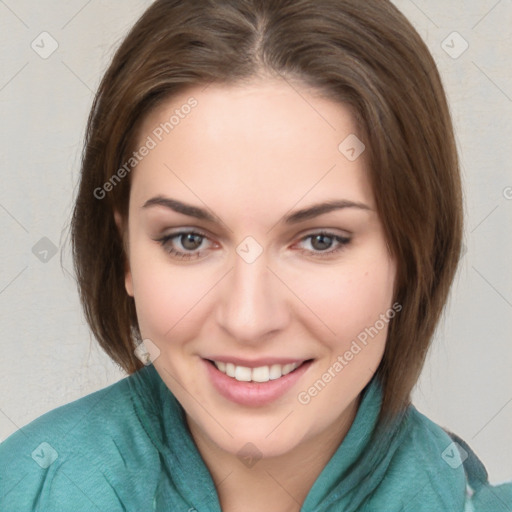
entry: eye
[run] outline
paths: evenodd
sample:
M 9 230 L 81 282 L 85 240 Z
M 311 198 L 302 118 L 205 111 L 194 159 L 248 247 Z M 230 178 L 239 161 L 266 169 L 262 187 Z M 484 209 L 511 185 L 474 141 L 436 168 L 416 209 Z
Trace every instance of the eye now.
M 314 257 L 329 257 L 336 254 L 342 250 L 350 243 L 351 239 L 348 237 L 341 236 L 333 233 L 321 231 L 323 232 L 313 233 L 302 238 L 301 242 L 310 241 L 309 244 L 313 249 L 301 249 L 301 252 L 306 252 L 310 254 Z M 329 250 L 334 244 L 335 248 Z
M 181 232 L 167 235 L 156 240 L 160 243 L 165 250 L 172 256 L 177 259 L 189 259 L 201 257 L 203 251 L 196 251 L 202 246 L 204 241 L 208 239 L 205 233 L 193 231 L 183 231 Z M 178 249 L 176 249 L 175 245 L 178 245 Z M 183 250 L 179 250 L 181 246 Z
M 199 250 L 205 241 L 209 240 L 206 234 L 198 231 L 183 231 L 176 233 L 167 235 L 155 240 L 160 243 L 166 252 L 176 259 L 185 260 L 200 258 L 207 249 Z M 328 232 L 323 231 L 310 234 L 302 238 L 299 243 L 303 243 L 308 241 L 312 249 L 298 249 L 302 252 L 316 257 L 331 257 L 344 249 L 346 245 L 350 243 L 351 239 L 347 237 Z M 329 249 L 334 245 L 335 249 Z

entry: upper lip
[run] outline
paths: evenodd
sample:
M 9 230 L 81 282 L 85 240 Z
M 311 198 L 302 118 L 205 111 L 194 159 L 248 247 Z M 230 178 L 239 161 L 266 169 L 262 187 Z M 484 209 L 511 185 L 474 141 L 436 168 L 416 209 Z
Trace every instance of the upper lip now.
M 309 359 L 286 358 L 278 357 L 267 357 L 250 360 L 231 356 L 212 356 L 204 359 L 218 362 L 231 363 L 237 366 L 241 366 L 250 368 L 254 368 L 266 366 L 271 366 L 275 364 L 284 365 L 294 363 L 303 363 Z

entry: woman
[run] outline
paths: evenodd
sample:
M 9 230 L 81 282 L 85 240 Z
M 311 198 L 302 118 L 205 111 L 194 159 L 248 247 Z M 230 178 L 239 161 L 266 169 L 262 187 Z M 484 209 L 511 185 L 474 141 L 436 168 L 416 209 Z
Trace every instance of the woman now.
M 120 382 L 42 416 L 0 444 L 0 510 L 62 510 L 353 511 L 512 510 L 512 485 L 490 487 L 484 468 L 465 442 L 429 420 L 410 405 L 410 392 L 418 378 L 457 267 L 462 233 L 461 185 L 451 120 L 437 69 L 425 45 L 407 20 L 388 1 L 323 0 L 307 1 L 263 0 L 155 1 L 120 46 L 100 86 L 89 120 L 80 185 L 72 222 L 73 249 L 81 299 L 92 331 L 108 355 L 131 375 Z

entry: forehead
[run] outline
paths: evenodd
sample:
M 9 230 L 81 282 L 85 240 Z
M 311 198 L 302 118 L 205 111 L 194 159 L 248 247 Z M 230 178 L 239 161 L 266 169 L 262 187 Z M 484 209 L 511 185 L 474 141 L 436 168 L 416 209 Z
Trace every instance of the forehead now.
M 354 118 L 348 106 L 320 96 L 316 91 L 280 80 L 259 80 L 247 85 L 228 86 L 217 84 L 191 88 L 169 99 L 149 114 L 140 126 L 137 148 L 151 139 L 153 148 L 138 164 L 132 174 L 132 194 L 141 201 L 155 194 L 180 195 L 184 199 L 209 199 L 230 198 L 230 204 L 249 215 L 279 206 L 281 210 L 319 199 L 347 199 L 364 202 L 373 207 L 373 198 L 368 179 L 364 152 L 356 161 L 350 161 L 339 145 L 349 137 L 360 136 Z

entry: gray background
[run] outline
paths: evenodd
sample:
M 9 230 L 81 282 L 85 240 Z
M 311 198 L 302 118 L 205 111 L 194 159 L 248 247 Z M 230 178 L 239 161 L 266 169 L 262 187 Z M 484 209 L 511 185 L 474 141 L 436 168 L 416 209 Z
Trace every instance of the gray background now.
M 73 278 L 67 231 L 77 180 L 80 155 L 86 119 L 99 80 L 122 37 L 151 2 L 139 0 L 101 2 L 97 0 L 46 1 L 0 0 L 0 110 L 1 122 L 0 253 L 0 346 L 0 440 L 43 413 L 117 381 L 124 376 L 98 348 L 84 323 Z M 394 0 L 428 44 L 440 69 L 452 109 L 463 169 L 466 215 L 465 239 L 466 249 L 443 321 L 435 337 L 434 347 L 413 396 L 420 411 L 465 439 L 487 465 L 493 484 L 512 479 L 512 269 L 512 169 L 512 0 L 450 1 Z M 53 44 L 59 47 L 48 57 Z

